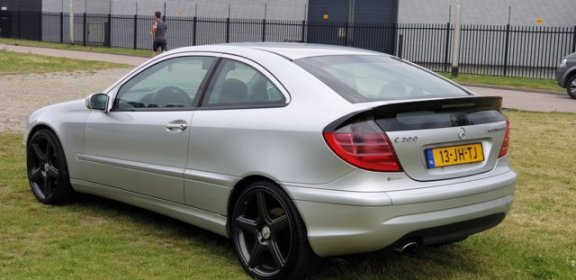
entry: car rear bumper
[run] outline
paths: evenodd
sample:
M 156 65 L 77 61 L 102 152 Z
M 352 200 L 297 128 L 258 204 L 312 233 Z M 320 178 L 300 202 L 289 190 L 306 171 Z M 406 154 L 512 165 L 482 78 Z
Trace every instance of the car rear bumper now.
M 306 188 L 291 186 L 289 190 L 307 226 L 309 242 L 315 253 L 321 257 L 375 251 L 401 243 L 415 241 L 423 245 L 431 245 L 460 240 L 470 235 L 497 225 L 511 208 L 516 181 L 516 174 L 508 168 L 506 172 L 497 175 L 489 174 L 482 179 L 428 188 L 418 188 L 406 191 L 382 192 L 376 193 L 346 192 Z M 475 193 L 466 192 L 465 190 L 475 190 Z M 454 191 L 459 189 L 463 192 Z

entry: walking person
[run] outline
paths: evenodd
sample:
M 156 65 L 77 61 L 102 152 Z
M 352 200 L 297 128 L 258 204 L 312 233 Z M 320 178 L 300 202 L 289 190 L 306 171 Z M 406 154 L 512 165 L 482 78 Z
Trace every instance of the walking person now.
M 161 18 L 161 12 L 156 10 L 154 22 L 152 26 L 151 33 L 153 37 L 153 55 L 154 57 L 160 48 L 160 52 L 167 51 L 167 43 L 165 35 L 166 35 L 168 28 L 166 24 Z

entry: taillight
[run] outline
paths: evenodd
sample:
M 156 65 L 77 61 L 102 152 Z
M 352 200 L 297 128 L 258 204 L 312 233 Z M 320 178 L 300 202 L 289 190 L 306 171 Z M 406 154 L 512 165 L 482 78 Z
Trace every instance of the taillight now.
M 510 123 L 508 119 L 506 121 L 506 126 L 505 135 L 501 148 L 499 152 L 499 157 L 502 157 L 508 154 L 509 149 L 510 133 Z
M 360 168 L 373 171 L 397 172 L 402 170 L 390 141 L 386 134 L 372 121 L 362 121 L 344 126 L 333 131 L 325 131 L 323 135 L 330 148 L 339 156 L 347 162 Z

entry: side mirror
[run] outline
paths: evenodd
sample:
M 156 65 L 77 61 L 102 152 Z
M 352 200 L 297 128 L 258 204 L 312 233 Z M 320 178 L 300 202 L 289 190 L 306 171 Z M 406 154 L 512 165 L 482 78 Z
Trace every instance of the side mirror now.
M 108 102 L 109 98 L 108 95 L 102 93 L 98 93 L 96 94 L 90 95 L 86 100 L 86 106 L 88 109 L 95 110 L 99 110 L 106 111 L 107 109 Z

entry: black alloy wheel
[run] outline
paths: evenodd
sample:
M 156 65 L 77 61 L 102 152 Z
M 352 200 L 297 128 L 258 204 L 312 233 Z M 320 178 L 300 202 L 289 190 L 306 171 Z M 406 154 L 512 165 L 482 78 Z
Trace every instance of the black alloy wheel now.
M 231 218 L 231 231 L 236 253 L 245 270 L 252 276 L 258 279 L 301 279 L 314 257 L 309 245 L 305 227 L 295 207 L 290 199 L 278 186 L 269 182 L 262 181 L 253 183 L 242 192 L 235 203 Z
M 570 97 L 574 99 L 576 99 L 576 75 L 574 75 L 568 79 L 567 86 L 566 85 L 567 92 Z
M 60 143 L 57 137 L 51 130 L 45 129 L 41 129 L 33 134 L 27 145 L 27 173 L 32 192 L 38 201 L 47 204 L 58 204 L 67 202 L 73 197 L 73 191 L 70 185 L 66 161 L 64 153 Z

